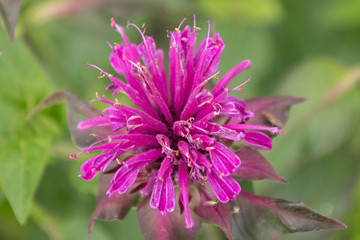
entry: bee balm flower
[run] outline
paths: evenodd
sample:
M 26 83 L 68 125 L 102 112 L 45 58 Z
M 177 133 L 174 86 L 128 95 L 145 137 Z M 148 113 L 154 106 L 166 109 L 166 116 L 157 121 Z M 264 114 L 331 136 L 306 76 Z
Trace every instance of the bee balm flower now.
M 272 141 L 268 134 L 285 133 L 279 127 L 271 124 L 257 124 L 257 117 L 262 114 L 255 103 L 251 112 L 246 102 L 229 95 L 231 91 L 240 90 L 250 78 L 232 90 L 227 87 L 239 73 L 251 67 L 250 60 L 244 60 L 219 79 L 218 64 L 225 46 L 219 34 L 210 37 L 209 33 L 199 46 L 195 48 L 196 32 L 200 29 L 195 26 L 181 28 L 183 22 L 173 31 L 167 32 L 170 40 L 169 59 L 169 71 L 167 75 L 163 64 L 164 52 L 156 48 L 154 39 L 147 36 L 134 24 L 127 24 L 135 28 L 141 33 L 142 41 L 139 45 L 130 43 L 123 28 L 112 19 L 111 24 L 121 35 L 123 43 L 113 45 L 110 60 L 113 70 L 127 82 L 90 64 L 101 71 L 102 76 L 106 76 L 111 80 L 111 84 L 107 89 L 113 91 L 113 97 L 120 93 L 127 95 L 136 107 L 126 106 L 117 101 L 111 101 L 103 97 L 97 97 L 98 101 L 108 104 L 100 116 L 79 123 L 78 129 L 83 130 L 106 128 L 107 131 L 96 134 L 98 140 L 80 153 L 101 152 L 96 156 L 91 158 L 82 165 L 80 177 L 90 182 L 100 172 L 111 175 L 106 192 L 109 201 L 118 201 L 129 207 L 134 202 L 134 197 L 126 197 L 139 191 L 144 200 L 140 205 L 139 214 L 143 214 L 145 219 L 148 214 L 157 214 L 144 209 L 154 209 L 159 212 L 158 218 L 176 221 L 177 216 L 184 216 L 185 227 L 192 231 L 201 220 L 199 216 L 206 219 L 206 213 L 189 206 L 213 202 L 223 204 L 236 199 L 241 191 L 239 183 L 233 178 L 253 180 L 272 177 L 262 175 L 267 171 L 271 172 L 273 181 L 286 181 L 276 174 L 268 163 L 258 157 L 256 149 L 271 150 Z M 246 166 L 256 163 L 248 163 L 249 152 L 260 161 L 265 170 L 256 173 Z M 236 153 L 228 147 L 235 141 L 248 146 Z M 205 87 L 213 77 L 219 81 L 213 89 Z M 149 231 L 146 226 L 140 226 L 145 231 Z M 300 101 L 295 99 L 288 107 L 292 104 Z M 143 221 L 140 225 L 151 224 Z M 242 160 L 246 163 L 241 169 Z M 287 115 L 282 118 L 287 121 Z

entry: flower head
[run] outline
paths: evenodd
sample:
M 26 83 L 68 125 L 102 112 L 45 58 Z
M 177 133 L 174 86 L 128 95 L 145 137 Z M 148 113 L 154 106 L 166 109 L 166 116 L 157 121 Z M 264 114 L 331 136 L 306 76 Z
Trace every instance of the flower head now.
M 185 225 L 188 230 L 193 230 L 195 226 L 192 211 L 188 204 L 196 198 L 196 190 L 201 193 L 201 201 L 215 201 L 223 204 L 236 199 L 241 190 L 240 185 L 233 177 L 241 178 L 241 154 L 234 152 L 228 148 L 235 141 L 257 148 L 268 150 L 272 148 L 271 134 L 285 133 L 278 126 L 251 124 L 251 119 L 256 119 L 256 114 L 249 109 L 246 102 L 229 95 L 234 90 L 242 90 L 244 85 L 250 78 L 232 90 L 228 88 L 229 83 L 240 73 L 249 68 L 252 62 L 244 60 L 220 78 L 217 69 L 220 58 L 225 46 L 219 34 L 210 37 L 209 33 L 197 48 L 195 47 L 196 33 L 199 29 L 194 22 L 194 27 L 182 27 L 182 23 L 173 31 L 167 32 L 170 40 L 169 55 L 169 71 L 167 75 L 163 64 L 164 52 L 156 48 L 154 39 L 147 36 L 134 24 L 127 25 L 137 29 L 142 37 L 142 42 L 138 45 L 130 43 L 123 28 L 112 19 L 111 24 L 122 35 L 123 43 L 113 45 L 110 61 L 113 68 L 127 83 L 93 65 L 112 81 L 107 89 L 113 91 L 114 98 L 118 93 L 126 94 L 136 107 L 125 106 L 116 100 L 112 101 L 98 95 L 97 100 L 109 105 L 99 117 L 80 122 L 78 126 L 79 130 L 98 129 L 105 127 L 106 131 L 99 131 L 96 135 L 98 141 L 85 149 L 81 153 L 100 151 L 98 155 L 89 159 L 82 165 L 80 177 L 90 182 L 99 172 L 113 173 L 106 195 L 111 196 L 139 191 L 142 197 L 148 200 L 150 208 L 157 209 L 164 217 L 178 207 L 184 211 Z M 215 87 L 211 88 L 209 82 L 213 78 L 218 81 Z M 260 177 L 249 174 L 246 179 L 262 179 Z M 279 176 L 278 181 L 286 181 Z

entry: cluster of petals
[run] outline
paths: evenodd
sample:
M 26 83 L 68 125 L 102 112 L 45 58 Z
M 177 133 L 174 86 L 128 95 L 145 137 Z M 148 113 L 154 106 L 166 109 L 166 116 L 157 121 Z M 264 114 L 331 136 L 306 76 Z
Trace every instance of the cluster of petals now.
M 189 206 L 190 185 L 209 185 L 219 202 L 225 203 L 236 198 L 241 190 L 239 183 L 232 176 L 241 164 L 241 159 L 228 148 L 228 143 L 239 142 L 266 150 L 272 149 L 272 140 L 264 131 L 272 134 L 283 133 L 283 131 L 275 127 L 251 125 L 246 122 L 254 116 L 244 101 L 229 95 L 232 90 L 240 90 L 249 79 L 233 89 L 228 88 L 229 83 L 240 73 L 249 68 L 252 62 L 244 60 L 220 78 L 217 69 L 220 57 L 224 49 L 224 44 L 219 34 L 210 37 L 209 33 L 199 46 L 195 47 L 197 27 L 182 26 L 183 21 L 174 31 L 167 32 L 170 40 L 168 74 L 164 66 L 164 52 L 156 48 L 154 39 L 144 35 L 141 29 L 132 24 L 127 24 L 138 29 L 143 41 L 138 45 L 130 43 L 123 28 L 112 19 L 111 23 L 121 35 L 124 43 L 111 45 L 110 63 L 121 79 L 99 68 L 103 76 L 107 76 L 112 81 L 107 89 L 113 91 L 113 97 L 119 93 L 127 95 L 135 107 L 124 105 L 117 101 L 111 101 L 102 96 L 95 99 L 109 105 L 99 117 L 80 122 L 77 128 L 84 130 L 106 127 L 112 130 L 107 135 L 97 134 L 98 141 L 85 149 L 80 153 L 101 152 L 82 164 L 80 178 L 90 181 L 100 172 L 107 171 L 110 165 L 116 163 L 114 173 L 107 195 L 123 194 L 136 186 L 143 198 L 149 197 L 150 208 L 156 209 L 164 215 L 175 210 L 175 204 L 181 204 L 184 211 L 186 229 L 193 230 L 194 224 Z M 216 86 L 210 89 L 210 79 L 217 79 Z M 176 202 L 176 189 L 179 189 L 180 201 Z

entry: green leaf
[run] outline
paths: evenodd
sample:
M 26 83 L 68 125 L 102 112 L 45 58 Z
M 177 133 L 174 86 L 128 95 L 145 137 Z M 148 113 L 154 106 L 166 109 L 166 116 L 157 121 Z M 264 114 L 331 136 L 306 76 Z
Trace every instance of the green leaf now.
M 58 120 L 61 119 L 55 111 L 41 114 L 28 121 L 25 118 L 27 114 L 50 90 L 50 88 L 46 78 L 38 64 L 25 45 L 20 41 L 10 42 L 3 29 L 0 28 L 0 50 L 3 54 L 0 57 L 0 86 L 0 104 L 2 119 L 1 117 L 0 130 L 1 137 L 0 144 L 0 181 L 1 187 L 14 212 L 17 219 L 21 224 L 25 223 L 27 219 L 32 201 L 46 164 L 49 155 L 48 151 L 55 136 L 59 133 Z

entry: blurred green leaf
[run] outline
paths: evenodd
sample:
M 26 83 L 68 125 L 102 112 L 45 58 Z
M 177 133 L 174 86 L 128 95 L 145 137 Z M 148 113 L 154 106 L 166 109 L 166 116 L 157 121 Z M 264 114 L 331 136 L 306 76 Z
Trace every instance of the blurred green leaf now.
M 37 187 L 41 177 L 49 155 L 48 150 L 51 146 L 52 140 L 59 132 L 59 122 L 55 124 L 55 119 L 61 120 L 56 114 L 41 114 L 28 121 L 25 120 L 25 116 L 46 93 L 49 92 L 50 87 L 45 76 L 32 55 L 22 42 L 16 40 L 12 45 L 1 28 L 0 31 L 0 51 L 4 53 L 0 58 L 0 82 L 1 86 L 0 93 L 0 106 L 2 110 L 2 115 L 0 127 L 1 140 L 0 145 L 1 150 L 0 157 L 0 183 L 5 195 L 11 206 L 18 221 L 22 224 L 26 222 L 31 204 Z
M 282 6 L 278 0 L 267 0 L 269 1 L 255 0 L 250 1 L 242 0 L 226 0 L 222 1 L 214 0 L 200 0 L 200 8 L 206 13 L 210 15 L 237 22 L 242 24 L 257 25 L 272 25 L 279 22 L 283 17 L 283 11 Z

